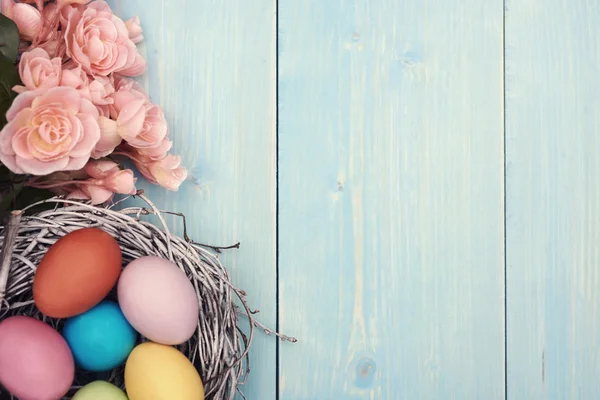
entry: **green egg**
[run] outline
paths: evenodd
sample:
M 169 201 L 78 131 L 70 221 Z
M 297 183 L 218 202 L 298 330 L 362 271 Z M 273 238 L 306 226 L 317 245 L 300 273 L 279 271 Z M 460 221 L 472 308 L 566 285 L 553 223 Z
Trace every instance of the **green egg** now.
M 107 400 L 128 400 L 128 399 L 124 392 L 114 385 L 108 382 L 102 381 L 95 381 L 86 385 L 79 390 L 71 400 L 100 400 L 98 399 Z

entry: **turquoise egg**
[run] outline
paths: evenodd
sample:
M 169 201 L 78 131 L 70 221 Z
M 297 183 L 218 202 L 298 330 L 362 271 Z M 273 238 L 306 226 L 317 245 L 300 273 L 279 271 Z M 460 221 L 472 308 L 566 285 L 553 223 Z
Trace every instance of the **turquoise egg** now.
M 135 346 L 137 333 L 127 321 L 117 303 L 110 301 L 103 301 L 89 311 L 66 320 L 62 333 L 70 348 L 77 366 L 85 370 L 95 372 L 108 371 L 124 363 Z

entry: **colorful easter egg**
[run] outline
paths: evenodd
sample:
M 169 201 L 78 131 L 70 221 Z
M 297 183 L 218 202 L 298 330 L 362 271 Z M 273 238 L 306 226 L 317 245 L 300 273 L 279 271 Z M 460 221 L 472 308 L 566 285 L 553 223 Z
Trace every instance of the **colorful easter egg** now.
M 73 354 L 77 366 L 85 370 L 98 372 L 111 370 L 124 363 L 135 345 L 137 334 L 133 328 L 126 320 L 117 303 L 110 301 L 103 301 L 89 311 L 66 320 L 62 332 Z
M 114 286 L 119 276 L 122 264 L 122 256 L 120 248 L 114 238 L 107 233 L 97 228 L 84 228 L 72 232 L 64 236 L 51 246 L 40 262 L 33 280 L 33 295 L 36 306 L 44 315 L 56 318 L 67 318 L 87 311 L 102 301 Z
M 25 316 L 15 316 L 8 318 L 0 323 L 0 383 L 13 395 L 22 400 L 53 400 L 62 398 L 71 387 L 74 377 L 74 361 L 68 345 L 61 335 L 50 326 L 38 320 Z
M 194 287 L 183 271 L 173 263 L 165 259 L 148 255 L 135 260 L 125 267 L 118 282 L 118 298 L 120 306 L 125 316 L 134 328 L 145 337 L 155 342 L 170 345 L 176 345 L 186 342 L 194 333 L 198 324 L 199 304 Z
M 84 387 L 77 391 L 72 400 L 128 400 L 128 399 L 124 392 L 116 386 L 106 381 L 94 381 L 84 386 Z
M 173 347 L 151 342 L 147 342 L 137 346 L 131 353 L 127 361 L 125 369 L 125 384 L 129 400 L 204 400 L 204 386 L 196 369 L 186 356 Z

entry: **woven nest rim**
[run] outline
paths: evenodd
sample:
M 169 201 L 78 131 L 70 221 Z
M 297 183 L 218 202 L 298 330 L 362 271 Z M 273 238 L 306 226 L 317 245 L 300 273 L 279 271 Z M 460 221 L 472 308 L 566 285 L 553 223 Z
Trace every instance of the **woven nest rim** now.
M 23 209 L 12 212 L 8 224 L 2 226 L 2 252 L 0 256 L 0 320 L 12 315 L 28 315 L 46 322 L 58 330 L 64 321 L 46 317 L 40 314 L 33 303 L 31 285 L 37 264 L 47 249 L 58 239 L 71 231 L 87 227 L 99 227 L 113 236 L 120 245 L 123 255 L 123 266 L 137 257 L 148 255 L 157 255 L 175 262 L 188 276 L 194 285 L 200 306 L 198 328 L 191 340 L 178 347 L 199 369 L 205 388 L 205 399 L 233 399 L 237 391 L 245 399 L 239 387 L 246 382 L 249 371 L 249 353 L 256 327 L 269 335 L 275 335 L 284 341 L 296 342 L 294 338 L 279 334 L 265 327 L 252 316 L 259 311 L 251 310 L 246 300 L 246 293 L 233 285 L 226 268 L 221 264 L 218 255 L 223 249 L 238 248 L 239 244 L 227 247 L 217 247 L 193 242 L 187 235 L 186 219 L 183 214 L 158 209 L 141 191 L 135 195 L 146 203 L 145 207 L 131 206 L 116 210 L 117 206 L 133 196 L 125 198 L 106 207 L 100 207 L 84 202 L 57 197 L 33 204 Z M 183 238 L 171 233 L 163 214 L 180 216 L 183 220 Z M 71 391 L 62 400 L 69 400 L 75 391 L 90 380 L 89 374 L 82 373 L 77 376 Z M 124 389 L 123 367 L 111 371 L 108 380 Z M 158 217 L 161 227 L 140 218 L 151 215 Z M 53 204 L 52 209 L 29 214 L 37 206 Z M 247 335 L 240 327 L 239 316 L 247 318 Z M 0 391 L 0 399 L 11 398 Z

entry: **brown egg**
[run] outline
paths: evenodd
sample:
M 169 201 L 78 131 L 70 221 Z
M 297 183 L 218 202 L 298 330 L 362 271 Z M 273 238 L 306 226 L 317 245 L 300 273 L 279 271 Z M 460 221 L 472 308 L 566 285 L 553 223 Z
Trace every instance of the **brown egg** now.
M 57 318 L 66 318 L 83 313 L 96 305 L 105 298 L 114 286 L 120 274 L 122 262 L 122 256 L 120 248 L 116 240 L 107 233 L 98 228 L 85 228 L 69 233 L 57 241 L 47 252 L 42 259 L 35 274 L 33 284 L 33 295 L 36 306 L 46 316 Z

